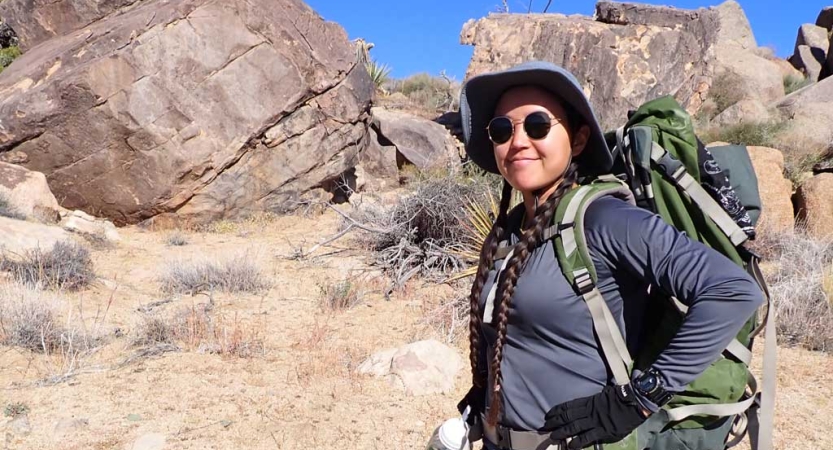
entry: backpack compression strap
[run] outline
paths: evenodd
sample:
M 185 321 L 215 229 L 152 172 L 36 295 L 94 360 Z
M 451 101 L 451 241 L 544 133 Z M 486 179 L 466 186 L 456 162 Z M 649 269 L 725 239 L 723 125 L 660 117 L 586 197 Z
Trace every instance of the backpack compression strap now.
M 553 240 L 559 265 L 566 278 L 583 297 L 591 314 L 594 328 L 602 348 L 602 353 L 618 385 L 628 384 L 633 363 L 624 339 L 616 321 L 596 286 L 597 274 L 585 240 L 584 227 L 584 220 L 587 207 L 598 198 L 609 195 L 617 196 L 634 204 L 633 193 L 624 183 L 614 177 L 601 177 L 592 183 L 580 187 L 567 194 L 558 204 L 555 215 L 555 226 L 558 231 Z
M 661 146 L 655 142 L 652 142 L 651 159 L 659 168 L 661 172 L 671 180 L 680 189 L 684 191 L 730 240 L 737 247 L 748 239 L 746 233 L 739 227 L 728 213 L 709 194 L 686 170 L 682 162 L 675 158 Z

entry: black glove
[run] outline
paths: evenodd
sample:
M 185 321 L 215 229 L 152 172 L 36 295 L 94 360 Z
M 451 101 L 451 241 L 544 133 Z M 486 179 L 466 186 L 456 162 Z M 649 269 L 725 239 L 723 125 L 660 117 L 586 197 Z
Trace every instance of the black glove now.
M 615 386 L 606 386 L 599 394 L 566 402 L 551 409 L 545 416 L 546 421 L 543 430 L 551 432 L 551 440 L 560 441 L 572 438 L 566 447 L 570 449 L 581 449 L 595 443 L 613 443 L 623 439 L 647 419 L 630 385 Z
M 465 410 L 467 406 L 472 407 L 467 421 L 469 425 L 473 425 L 480 420 L 480 414 L 485 412 L 485 398 L 486 392 L 485 388 L 481 388 L 473 385 L 465 396 L 456 406 L 461 415 Z

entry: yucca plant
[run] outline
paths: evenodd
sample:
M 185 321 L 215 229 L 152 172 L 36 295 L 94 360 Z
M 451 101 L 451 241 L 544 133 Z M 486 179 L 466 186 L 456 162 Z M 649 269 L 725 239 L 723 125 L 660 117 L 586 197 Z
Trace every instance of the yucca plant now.
M 498 213 L 499 205 L 493 193 L 488 190 L 486 202 L 479 201 L 466 197 L 466 204 L 463 209 L 465 237 L 459 248 L 451 252 L 456 256 L 473 265 L 451 277 L 449 281 L 456 280 L 475 275 L 477 271 L 477 263 L 480 257 L 480 252 L 482 244 L 491 230 L 494 220 Z
M 385 64 L 381 64 L 375 60 L 371 60 L 366 63 L 367 70 L 377 90 L 383 91 L 383 86 L 389 79 L 389 75 L 391 71 L 391 68 Z

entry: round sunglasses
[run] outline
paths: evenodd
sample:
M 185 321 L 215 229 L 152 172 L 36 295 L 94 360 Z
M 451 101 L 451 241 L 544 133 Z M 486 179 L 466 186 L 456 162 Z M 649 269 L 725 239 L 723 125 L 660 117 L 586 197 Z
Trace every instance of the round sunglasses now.
M 513 122 L 508 116 L 499 116 L 492 119 L 487 126 L 487 130 L 490 140 L 497 145 L 503 144 L 509 141 L 512 137 L 517 124 L 523 123 L 523 127 L 526 134 L 530 139 L 537 140 L 545 138 L 549 132 L 553 124 L 558 122 L 555 118 L 542 111 L 538 111 L 528 114 L 522 122 Z

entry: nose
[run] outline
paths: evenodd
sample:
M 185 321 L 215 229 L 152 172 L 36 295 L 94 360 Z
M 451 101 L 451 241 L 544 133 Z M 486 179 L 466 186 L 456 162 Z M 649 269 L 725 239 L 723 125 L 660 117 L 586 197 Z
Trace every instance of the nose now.
M 510 142 L 510 148 L 526 148 L 529 144 L 529 139 L 523 126 L 523 122 L 519 123 L 513 123 L 514 128 L 512 136 Z

